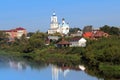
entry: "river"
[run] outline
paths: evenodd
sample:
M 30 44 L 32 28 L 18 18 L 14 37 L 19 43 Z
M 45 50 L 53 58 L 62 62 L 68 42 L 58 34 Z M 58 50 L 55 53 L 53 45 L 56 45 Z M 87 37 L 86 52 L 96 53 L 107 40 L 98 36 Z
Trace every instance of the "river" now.
M 100 80 L 97 77 L 93 76 L 91 76 L 84 71 L 83 71 L 78 68 L 74 68 L 70 67 L 72 68 L 65 66 L 67 67 L 59 67 L 55 65 L 49 64 L 41 64 L 37 65 L 33 63 L 27 63 L 23 61 L 5 60 L 7 61 L 1 60 L 0 61 L 0 80 Z

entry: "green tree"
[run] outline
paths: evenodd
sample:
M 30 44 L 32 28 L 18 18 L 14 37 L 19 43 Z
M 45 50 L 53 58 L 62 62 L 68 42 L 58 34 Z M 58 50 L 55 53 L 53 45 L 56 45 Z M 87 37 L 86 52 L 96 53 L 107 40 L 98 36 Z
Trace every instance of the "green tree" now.
M 120 35 L 120 29 L 116 27 L 111 27 L 110 30 L 110 34 L 115 35 Z
M 106 25 L 105 25 L 99 29 L 107 33 L 110 33 L 110 26 Z
M 47 36 L 46 34 L 38 31 L 39 32 L 37 32 L 30 37 L 29 42 L 30 40 L 30 45 L 34 48 L 40 48 L 44 46 L 45 44 L 45 40 Z
M 116 27 L 112 26 L 113 27 L 106 25 L 105 25 L 99 29 L 111 35 L 118 35 L 116 36 L 120 35 L 120 29 Z
M 7 47 L 7 43 L 9 40 L 8 36 L 9 38 L 9 35 L 2 31 L 0 31 L 0 45 L 2 48 Z
M 91 25 L 89 26 L 85 26 L 83 29 L 83 33 L 87 32 L 91 32 L 92 30 L 92 26 Z
M 76 32 L 80 31 L 82 30 L 80 28 L 70 28 L 69 32 L 70 34 L 73 33 L 78 33 Z

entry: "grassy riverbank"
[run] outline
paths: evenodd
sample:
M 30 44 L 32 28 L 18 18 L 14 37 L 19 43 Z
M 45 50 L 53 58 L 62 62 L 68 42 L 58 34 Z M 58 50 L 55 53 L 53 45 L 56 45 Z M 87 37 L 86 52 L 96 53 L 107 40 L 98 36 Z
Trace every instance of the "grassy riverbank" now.
M 57 64 L 58 63 L 68 65 L 77 65 L 81 63 L 85 64 L 88 72 L 89 73 L 93 75 L 97 75 L 98 77 L 102 77 L 109 80 L 113 78 L 116 79 L 120 79 L 120 58 L 120 37 L 118 36 L 111 36 L 107 38 L 104 38 L 104 37 L 97 40 L 87 40 L 87 45 L 85 48 L 77 47 L 71 47 L 65 48 L 67 47 L 59 48 L 58 48 L 54 46 L 55 42 L 54 41 L 48 46 L 46 46 L 44 42 L 46 37 L 46 34 L 38 32 L 36 32 L 30 39 L 26 39 L 25 36 L 22 36 L 21 39 L 16 39 L 15 42 L 11 43 L 7 43 L 6 40 L 1 40 L 0 43 L 0 50 L 3 52 L 0 52 L 0 55 L 5 56 L 11 57 L 22 58 L 28 61 L 33 61 L 38 63 L 42 62 L 47 63 L 53 63 Z
M 33 52 L 29 53 L 23 53 L 10 51 L 4 50 L 0 51 L 0 56 L 6 56 L 10 58 L 12 57 L 15 58 L 22 58 L 29 61 L 33 61 L 39 63 L 50 63 L 57 64 L 60 63 L 58 64 L 72 65 L 70 66 L 74 65 L 78 65 L 80 62 L 80 54 L 76 53 L 78 54 L 72 54 L 71 52 L 71 54 L 65 49 L 56 49 L 52 47 L 53 48 L 49 47 L 47 48 L 45 48 L 41 50 L 42 49 L 38 49 Z M 68 49 L 71 50 L 73 49 Z

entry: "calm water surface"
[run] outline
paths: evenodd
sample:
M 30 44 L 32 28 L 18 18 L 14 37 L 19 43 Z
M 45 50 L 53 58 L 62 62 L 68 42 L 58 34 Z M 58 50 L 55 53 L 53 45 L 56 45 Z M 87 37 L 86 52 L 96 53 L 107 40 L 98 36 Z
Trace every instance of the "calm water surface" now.
M 32 64 L 28 64 L 22 61 L 12 61 L 8 60 L 10 61 L 0 61 L 0 80 L 98 80 L 97 78 L 89 75 L 83 71 L 82 71 L 79 69 L 71 69 L 64 67 L 61 68 L 54 65 L 39 65 L 39 66 Z

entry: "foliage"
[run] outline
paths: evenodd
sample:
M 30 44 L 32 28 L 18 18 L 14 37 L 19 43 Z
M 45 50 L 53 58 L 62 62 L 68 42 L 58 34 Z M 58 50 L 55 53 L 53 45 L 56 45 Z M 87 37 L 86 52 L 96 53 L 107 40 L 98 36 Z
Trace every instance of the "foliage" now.
M 120 55 L 120 48 L 119 50 L 120 46 L 119 44 L 120 40 L 120 37 L 116 36 L 118 37 L 114 36 L 112 36 L 108 38 L 104 38 L 94 41 L 88 41 L 87 45 L 89 46 L 86 47 L 85 54 L 83 54 L 82 59 L 82 60 L 85 64 L 89 65 L 89 69 L 93 69 L 91 70 L 95 69 L 99 71 L 97 71 L 100 75 L 101 73 L 103 77 L 104 74 L 104 78 L 109 78 L 107 77 L 111 78 L 110 77 L 114 78 L 118 78 L 119 75 L 120 77 L 119 71 L 118 69 L 120 68 L 120 57 L 119 59 Z M 106 66 L 102 66 L 102 64 L 108 65 L 110 66 L 106 68 L 108 69 L 112 72 L 108 73 L 110 72 L 107 73 L 108 70 L 103 69 L 107 67 Z M 117 67 L 116 66 L 118 66 L 117 69 L 118 70 L 116 73 L 116 70 L 113 70 Z M 117 65 L 115 66 L 113 65 Z M 109 77 L 108 75 L 109 73 Z M 111 66 L 113 67 L 110 67 Z
M 105 25 L 99 29 L 111 35 L 115 35 L 120 36 L 120 29 L 116 27 L 112 26 L 113 27 L 106 25 Z
M 104 38 L 104 37 L 97 40 L 87 40 L 87 45 L 85 48 L 75 47 L 70 47 L 58 48 L 54 46 L 54 41 L 51 45 L 47 46 L 45 44 L 45 40 L 47 36 L 47 34 L 43 33 L 38 31 L 31 36 L 30 39 L 27 39 L 24 34 L 20 39 L 15 38 L 15 41 L 8 44 L 8 41 L 7 41 L 3 39 L 7 38 L 5 34 L 1 33 L 0 34 L 1 38 L 0 39 L 0 46 L 1 50 L 12 51 L 12 53 L 10 54 L 3 54 L 6 55 L 10 55 L 14 56 L 23 57 L 24 59 L 33 61 L 38 62 L 55 63 L 61 63 L 69 65 L 76 65 L 80 63 L 81 62 L 87 65 L 90 70 L 91 68 L 91 71 L 95 71 L 96 73 L 94 74 L 98 73 L 102 75 L 106 78 L 106 77 L 113 78 L 119 78 L 120 74 L 118 71 L 119 71 L 120 66 L 120 44 L 119 46 L 120 41 L 120 37 L 118 36 L 116 36 L 116 28 L 115 31 L 112 27 L 113 32 L 110 34 L 114 34 L 107 38 Z M 64 39 L 69 41 L 71 37 L 67 36 L 69 37 L 64 37 Z M 108 30 L 110 29 L 108 26 L 104 29 Z M 110 73 L 108 73 L 109 69 L 111 71 Z M 61 40 L 60 38 L 58 41 Z M 112 70 L 113 72 L 112 74 Z
M 87 32 L 91 32 L 92 30 L 92 26 L 90 24 L 89 26 L 85 26 L 83 29 L 83 33 Z
M 99 68 L 102 74 L 106 77 L 113 78 L 114 77 L 119 79 L 120 77 L 120 65 L 112 65 L 103 63 L 99 65 Z
M 9 35 L 2 31 L 0 31 L 0 48 L 5 49 L 3 48 L 7 48 L 7 46 L 6 45 L 8 44 L 9 38 L 8 40 Z
M 80 28 L 70 28 L 69 32 L 70 34 L 73 33 L 78 33 L 76 32 L 80 31 L 82 30 Z

